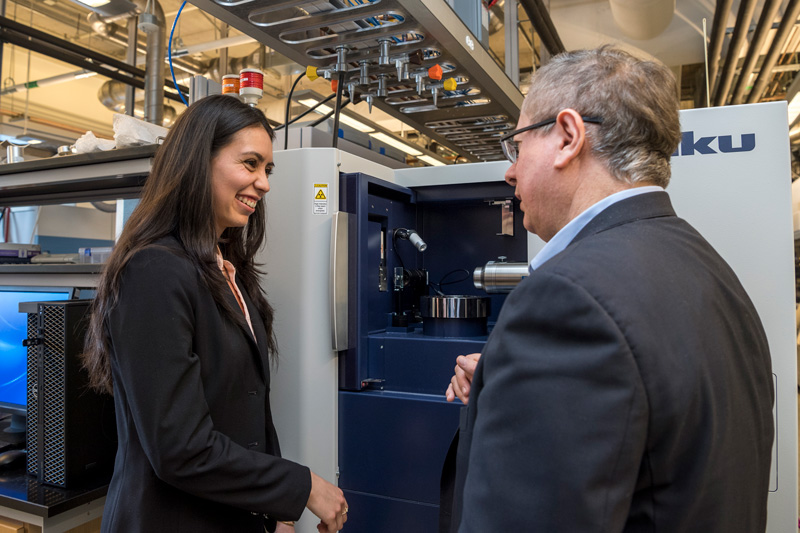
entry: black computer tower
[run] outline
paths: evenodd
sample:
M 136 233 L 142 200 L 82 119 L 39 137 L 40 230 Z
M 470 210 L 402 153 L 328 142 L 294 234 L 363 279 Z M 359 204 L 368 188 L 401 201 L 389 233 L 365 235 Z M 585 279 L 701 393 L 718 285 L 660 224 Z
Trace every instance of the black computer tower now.
M 79 355 L 83 350 L 90 300 L 68 300 L 55 302 L 35 302 L 20 304 L 20 311 L 28 313 L 27 402 L 26 438 L 28 475 L 36 476 L 39 482 L 64 488 L 72 488 L 87 480 L 109 475 L 112 470 L 116 447 L 116 430 L 112 396 L 97 393 L 88 388 L 88 374 L 82 366 Z

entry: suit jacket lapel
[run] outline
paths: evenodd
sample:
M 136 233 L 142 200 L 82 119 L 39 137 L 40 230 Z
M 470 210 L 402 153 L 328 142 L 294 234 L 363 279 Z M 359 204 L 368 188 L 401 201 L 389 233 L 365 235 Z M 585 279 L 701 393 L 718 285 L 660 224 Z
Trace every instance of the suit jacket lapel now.
M 244 302 L 247 307 L 251 320 L 253 331 L 251 331 L 243 315 L 241 321 L 237 321 L 242 333 L 246 336 L 251 347 L 251 351 L 256 359 L 259 370 L 263 378 L 267 379 L 266 369 L 268 364 L 267 343 L 266 332 L 260 314 L 243 287 L 239 283 L 237 278 L 235 282 L 241 293 Z M 232 292 L 228 291 L 227 297 L 234 310 L 239 308 L 238 302 Z
M 571 244 L 591 235 L 610 229 L 617 226 L 644 219 L 671 216 L 676 216 L 667 192 L 653 192 L 638 195 L 625 199 L 613 204 L 605 209 L 596 216 L 576 235 Z

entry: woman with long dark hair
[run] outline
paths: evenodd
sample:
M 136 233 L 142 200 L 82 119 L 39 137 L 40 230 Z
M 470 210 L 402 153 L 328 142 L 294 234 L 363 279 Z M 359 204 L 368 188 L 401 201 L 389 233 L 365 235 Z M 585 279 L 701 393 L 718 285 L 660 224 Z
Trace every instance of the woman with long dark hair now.
M 276 355 L 276 343 L 273 331 L 273 312 L 260 287 L 254 256 L 265 238 L 265 211 L 261 200 L 269 189 L 268 177 L 273 168 L 272 131 L 262 112 L 227 96 L 210 96 L 190 106 L 177 121 L 158 150 L 140 202 L 128 220 L 103 273 L 94 303 L 83 359 L 94 388 L 114 394 L 119 443 L 114 472 L 106 501 L 102 525 L 103 532 L 236 532 L 293 531 L 292 521 L 299 518 L 305 507 L 320 518 L 320 532 L 338 531 L 346 520 L 347 506 L 342 491 L 305 467 L 282 458 L 269 406 L 270 358 Z

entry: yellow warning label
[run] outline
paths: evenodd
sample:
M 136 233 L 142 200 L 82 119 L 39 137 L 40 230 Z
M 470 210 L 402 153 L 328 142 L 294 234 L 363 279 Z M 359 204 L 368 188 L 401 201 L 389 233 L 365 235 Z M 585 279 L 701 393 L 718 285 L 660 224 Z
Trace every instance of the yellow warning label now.
M 328 188 L 329 184 L 325 183 L 326 184 L 314 184 L 313 214 L 318 215 L 328 215 Z

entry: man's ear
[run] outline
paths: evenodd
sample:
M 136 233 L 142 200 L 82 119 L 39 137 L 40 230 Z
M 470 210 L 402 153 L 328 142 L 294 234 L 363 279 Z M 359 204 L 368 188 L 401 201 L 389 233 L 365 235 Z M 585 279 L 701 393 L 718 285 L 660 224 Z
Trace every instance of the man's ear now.
M 556 119 L 556 123 L 554 127 L 559 138 L 559 144 L 554 163 L 555 167 L 562 170 L 579 157 L 585 145 L 586 138 L 585 125 L 579 113 L 571 108 L 560 111 Z

